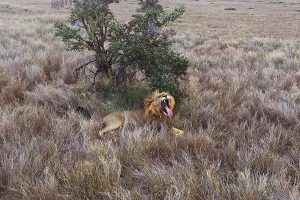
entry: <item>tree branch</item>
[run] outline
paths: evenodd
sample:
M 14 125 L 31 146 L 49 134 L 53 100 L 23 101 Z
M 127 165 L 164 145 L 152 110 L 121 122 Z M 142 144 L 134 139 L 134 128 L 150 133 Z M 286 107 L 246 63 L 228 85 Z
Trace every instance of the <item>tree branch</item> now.
M 87 91 L 91 91 L 96 88 L 94 88 L 96 81 L 96 79 L 97 75 L 102 71 L 99 69 L 97 69 L 96 72 L 93 72 L 91 69 L 90 71 L 93 75 L 93 81 L 90 87 L 89 87 Z
M 86 67 L 91 63 L 95 62 L 97 60 L 92 60 L 76 68 L 73 73 L 76 74 L 78 74 L 79 71 L 83 69 L 84 75 L 85 73 Z

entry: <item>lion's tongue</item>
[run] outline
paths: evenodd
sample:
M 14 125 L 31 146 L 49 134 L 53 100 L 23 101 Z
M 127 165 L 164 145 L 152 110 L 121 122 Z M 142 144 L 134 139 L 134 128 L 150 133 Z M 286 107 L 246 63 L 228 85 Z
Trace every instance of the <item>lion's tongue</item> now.
M 173 113 L 167 106 L 165 108 L 167 112 L 167 116 L 170 117 L 172 117 Z

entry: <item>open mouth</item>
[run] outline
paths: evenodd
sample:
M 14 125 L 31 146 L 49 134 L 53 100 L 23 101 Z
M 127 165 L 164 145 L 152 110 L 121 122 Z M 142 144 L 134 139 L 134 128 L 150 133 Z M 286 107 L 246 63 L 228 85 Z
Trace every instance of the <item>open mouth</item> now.
M 169 101 L 166 97 L 161 103 L 161 107 L 164 114 L 169 117 L 172 117 L 173 114 L 170 108 Z

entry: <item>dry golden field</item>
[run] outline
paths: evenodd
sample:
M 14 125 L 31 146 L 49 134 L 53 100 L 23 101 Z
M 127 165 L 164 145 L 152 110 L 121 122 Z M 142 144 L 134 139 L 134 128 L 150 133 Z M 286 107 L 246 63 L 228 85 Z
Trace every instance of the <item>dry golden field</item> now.
M 189 61 L 188 77 L 186 85 L 188 96 L 176 108 L 175 123 L 187 133 L 181 137 L 171 137 L 163 131 L 157 132 L 148 126 L 140 128 L 128 127 L 122 128 L 115 137 L 97 139 L 95 135 L 99 129 L 99 120 L 106 114 L 114 110 L 120 110 L 140 105 L 120 105 L 113 99 L 104 99 L 102 93 L 86 94 L 87 79 L 76 80 L 72 75 L 73 69 L 85 62 L 91 55 L 87 52 L 69 52 L 64 50 L 64 44 L 54 36 L 53 22 L 67 18 L 70 7 L 57 10 L 51 8 L 48 0 L 0 0 L 0 198 L 5 199 L 185 199 L 240 199 L 255 200 L 259 199 L 294 200 L 300 199 L 300 2 L 296 0 L 261 0 L 257 1 L 231 0 L 161 0 L 161 4 L 169 10 L 181 4 L 186 8 L 186 12 L 174 25 L 177 31 L 173 48 L 185 55 Z M 137 0 L 120 0 L 119 4 L 111 5 L 118 20 L 126 22 L 137 7 Z M 82 106 L 93 113 L 91 120 L 75 111 L 77 106 Z

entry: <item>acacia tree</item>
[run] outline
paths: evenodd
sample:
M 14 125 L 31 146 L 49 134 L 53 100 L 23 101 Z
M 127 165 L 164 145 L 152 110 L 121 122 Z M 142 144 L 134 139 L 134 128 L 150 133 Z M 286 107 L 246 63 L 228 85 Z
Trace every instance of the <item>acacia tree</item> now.
M 109 41 L 109 37 L 108 33 L 109 31 L 110 25 L 114 20 L 113 13 L 109 10 L 108 5 L 114 2 L 119 2 L 116 0 L 74 0 L 75 6 L 71 11 L 71 14 L 69 20 L 70 24 L 58 23 L 55 25 L 56 29 L 56 36 L 60 36 L 67 46 L 67 50 L 75 50 L 80 51 L 86 49 L 90 50 L 94 52 L 94 58 L 81 66 L 75 69 L 75 73 L 77 74 L 81 71 L 86 72 L 86 68 L 92 63 L 96 63 L 95 64 L 96 71 L 89 70 L 93 73 L 93 82 L 90 89 L 94 86 L 97 74 L 102 73 L 108 76 L 110 75 L 110 71 L 112 64 L 112 56 L 107 50 L 105 46 Z
M 131 20 L 127 23 L 122 24 L 115 20 L 108 6 L 109 4 L 118 1 L 112 0 L 75 0 L 75 6 L 71 12 L 70 21 L 71 25 L 60 23 L 56 24 L 56 35 L 61 37 L 66 44 L 69 50 L 79 50 L 87 49 L 94 52 L 94 59 L 77 68 L 75 72 L 81 71 L 85 72 L 87 67 L 93 62 L 97 71 L 93 71 L 94 79 L 91 88 L 95 85 L 95 78 L 98 73 L 102 73 L 112 78 L 116 87 L 121 88 L 125 88 L 129 80 L 133 80 L 137 72 L 143 73 L 151 88 L 167 90 L 168 91 L 176 91 L 176 87 L 181 77 L 185 74 L 188 64 L 186 59 L 179 54 L 171 50 L 171 46 L 172 42 L 169 38 L 174 32 L 165 28 L 169 23 L 174 21 L 184 12 L 183 8 L 175 9 L 172 13 L 168 14 L 161 9 L 157 9 L 157 7 L 150 8 L 142 14 L 137 15 L 133 15 Z

